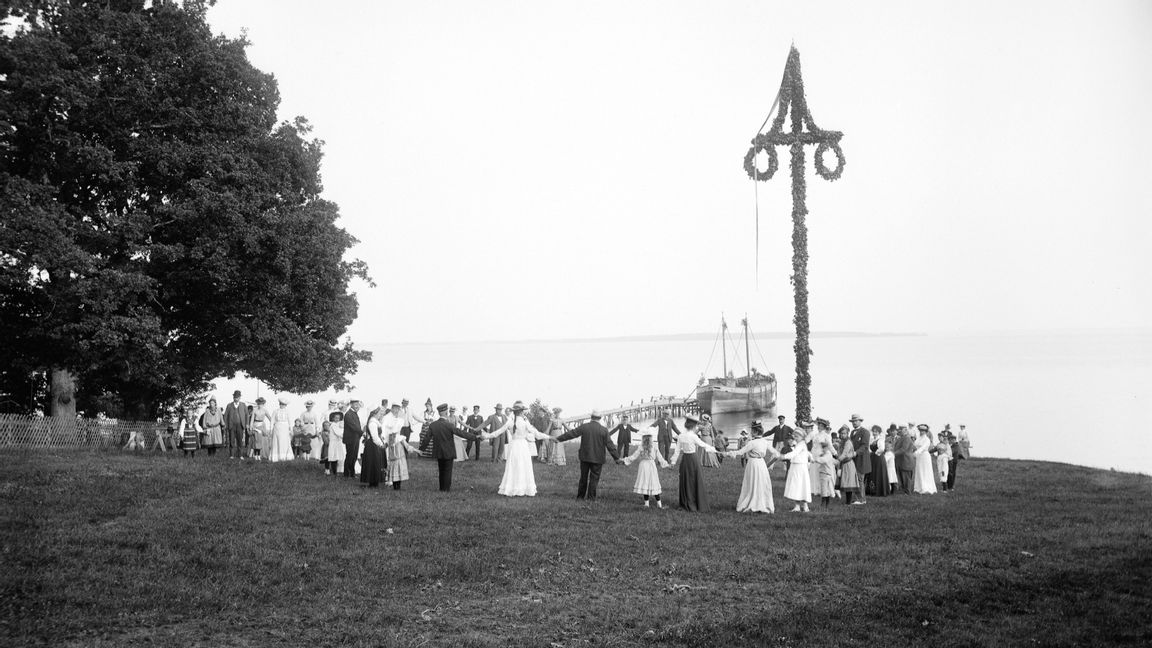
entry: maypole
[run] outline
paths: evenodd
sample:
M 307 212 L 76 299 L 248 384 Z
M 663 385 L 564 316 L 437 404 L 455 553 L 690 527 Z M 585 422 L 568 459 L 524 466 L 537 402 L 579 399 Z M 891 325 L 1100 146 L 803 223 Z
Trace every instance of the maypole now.
M 811 393 L 810 356 L 807 269 L 806 185 L 804 171 L 805 157 L 804 146 L 815 144 L 814 165 L 816 173 L 827 180 L 837 180 L 841 175 L 846 161 L 839 144 L 843 132 L 821 130 L 814 122 L 806 104 L 798 49 L 791 47 L 778 96 L 779 110 L 768 133 L 758 133 L 744 159 L 745 170 L 754 181 L 768 181 L 778 169 L 777 146 L 790 147 L 793 206 L 793 253 L 794 321 L 796 332 L 794 347 L 796 367 L 796 400 L 795 421 L 805 420 L 811 417 Z M 837 156 L 837 166 L 831 170 L 824 166 L 823 155 L 829 150 Z M 761 151 L 767 154 L 768 169 L 761 171 L 756 167 L 756 157 Z M 783 124 L 791 113 L 791 128 L 786 131 Z

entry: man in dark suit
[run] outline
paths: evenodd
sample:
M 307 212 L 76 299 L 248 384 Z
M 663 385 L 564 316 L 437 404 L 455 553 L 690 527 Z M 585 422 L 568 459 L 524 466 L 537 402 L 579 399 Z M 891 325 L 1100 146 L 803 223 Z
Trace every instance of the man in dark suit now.
M 553 437 L 558 441 L 565 441 L 580 436 L 581 442 L 579 453 L 581 474 L 578 489 L 577 499 L 595 500 L 597 496 L 597 489 L 602 467 L 605 461 L 605 449 L 616 462 L 621 462 L 616 446 L 612 441 L 608 430 L 600 423 L 601 415 L 594 411 L 590 416 L 591 420 L 566 433 Z
M 439 480 L 439 491 L 447 492 L 451 489 L 453 467 L 456 454 L 454 435 L 469 440 L 477 440 L 476 435 L 461 430 L 448 418 L 447 413 L 449 408 L 448 404 L 441 404 L 437 408 L 439 418 L 428 426 L 429 437 L 432 447 L 432 455 L 437 461 Z
M 901 425 L 893 450 L 900 489 L 905 494 L 911 494 L 913 486 L 913 475 L 915 466 L 914 441 L 913 433 Z
M 241 393 L 238 389 L 233 395 L 233 401 L 226 406 L 224 414 L 224 424 L 228 438 L 229 454 L 230 458 L 242 459 L 245 447 L 245 438 L 248 426 L 247 405 L 240 401 Z
M 465 423 L 466 428 L 475 435 L 479 433 L 485 419 L 480 413 L 480 406 L 476 404 L 473 408 L 473 413 L 466 418 Z M 479 462 L 480 456 L 480 446 L 481 442 L 477 435 L 468 441 L 466 448 L 466 455 L 473 455 L 473 447 L 475 450 L 475 460 Z
M 769 434 L 772 439 L 773 448 L 779 452 L 782 452 L 782 447 L 786 444 L 790 444 L 795 430 L 785 424 L 786 418 L 783 414 L 778 417 L 778 424 L 769 431 Z
M 353 398 L 343 420 L 343 439 L 347 453 L 344 466 L 344 477 L 355 477 L 355 465 L 356 459 L 360 453 L 360 442 L 363 431 L 358 412 L 361 406 L 361 402 Z
M 627 456 L 630 452 L 631 438 L 633 433 L 639 432 L 639 430 L 630 424 L 628 415 L 623 415 L 620 424 L 613 428 L 610 434 L 616 434 L 616 443 L 619 453 L 623 456 Z
M 670 451 L 674 433 L 678 436 L 679 431 L 668 410 L 663 410 L 658 420 L 651 425 L 657 428 L 657 440 L 658 448 L 662 456 L 666 458 L 670 457 Z
M 504 413 L 502 404 L 496 404 L 494 413 L 487 418 L 483 424 L 483 431 L 491 433 L 503 427 L 507 422 L 508 418 Z M 507 434 L 505 433 L 496 438 L 492 438 L 490 442 L 492 449 L 492 461 L 504 461 L 504 448 Z
M 853 428 L 850 437 L 856 454 L 854 461 L 856 465 L 859 487 L 858 499 L 853 504 L 865 504 L 865 487 L 867 477 L 871 472 L 871 452 L 870 448 L 871 438 L 870 430 L 862 426 L 863 419 L 854 413 L 850 418 Z

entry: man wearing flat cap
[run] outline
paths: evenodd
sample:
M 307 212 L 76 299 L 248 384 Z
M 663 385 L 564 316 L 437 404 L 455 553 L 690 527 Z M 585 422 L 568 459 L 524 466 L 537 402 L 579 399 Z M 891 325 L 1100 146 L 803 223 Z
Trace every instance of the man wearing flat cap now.
M 481 405 L 474 405 L 472 414 L 468 415 L 465 421 L 465 427 L 475 435 L 479 434 L 485 421 L 484 417 L 480 413 Z M 481 442 L 477 435 L 476 440 L 471 440 L 467 443 L 466 450 L 466 455 L 473 456 L 477 462 L 480 458 L 480 446 Z
M 863 419 L 857 414 L 853 414 L 850 419 L 853 427 L 850 437 L 856 454 L 854 460 L 857 471 L 859 487 L 858 499 L 853 504 L 864 504 L 865 488 L 867 477 L 871 472 L 871 453 L 870 449 L 871 437 L 871 432 L 862 425 Z
M 450 491 L 452 480 L 453 467 L 456 456 L 456 451 L 454 435 L 469 440 L 476 440 L 476 435 L 463 431 L 448 418 L 449 405 L 441 403 L 437 408 L 438 418 L 429 425 L 428 431 L 432 449 L 432 455 L 437 461 L 439 480 L 439 491 L 444 492 Z
M 581 472 L 578 487 L 577 499 L 595 500 L 602 467 L 605 462 L 605 449 L 617 463 L 621 462 L 616 446 L 612 440 L 608 429 L 600 423 L 601 415 L 593 410 L 589 421 L 568 432 L 553 437 L 556 441 L 561 442 L 577 437 L 581 439 L 579 454 Z

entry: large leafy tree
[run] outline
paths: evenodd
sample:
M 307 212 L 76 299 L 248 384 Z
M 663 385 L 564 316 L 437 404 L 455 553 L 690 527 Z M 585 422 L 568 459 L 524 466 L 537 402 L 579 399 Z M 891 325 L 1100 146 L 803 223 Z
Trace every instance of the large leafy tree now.
M 101 410 L 119 415 L 146 416 L 205 387 L 210 379 L 240 370 L 280 390 L 309 391 L 347 387 L 348 376 L 371 355 L 340 339 L 356 316 L 357 300 L 348 290 L 351 279 L 369 280 L 363 262 L 344 258 L 356 239 L 336 225 L 338 206 L 321 198 L 321 142 L 311 138 L 306 120 L 277 124 L 278 91 L 274 77 L 251 66 L 245 55 L 246 41 L 211 34 L 203 3 L 56 0 L 0 3 L 1 17 L 18 26 L 0 35 L 0 330 L 0 385 L 19 403 L 35 392 L 36 377 L 50 381 L 52 414 Z

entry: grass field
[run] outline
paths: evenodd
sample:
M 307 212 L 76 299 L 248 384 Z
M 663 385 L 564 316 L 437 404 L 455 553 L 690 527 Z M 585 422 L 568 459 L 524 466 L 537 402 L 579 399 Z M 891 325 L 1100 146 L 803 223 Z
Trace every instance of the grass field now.
M 579 464 L 536 468 L 537 498 L 504 498 L 495 493 L 503 466 L 486 462 L 457 464 L 452 494 L 436 493 L 435 462 L 412 460 L 412 479 L 400 493 L 322 475 L 315 464 L 249 464 L 220 457 L 136 456 L 108 453 L 5 452 L 0 517 L 4 567 L 0 579 L 0 645 L 110 646 L 739 646 L 1152 645 L 1152 477 L 1039 462 L 975 459 L 962 463 L 956 492 L 927 497 L 870 498 L 867 505 L 794 515 L 780 498 L 783 476 L 774 470 L 778 512 L 772 516 L 734 513 L 742 469 L 734 460 L 705 473 L 713 510 L 701 514 L 643 509 L 630 490 L 635 468 L 606 465 L 600 500 L 589 505 L 574 499 Z M 675 507 L 676 472 L 662 470 L 666 499 Z

